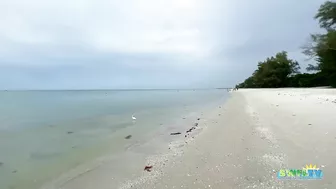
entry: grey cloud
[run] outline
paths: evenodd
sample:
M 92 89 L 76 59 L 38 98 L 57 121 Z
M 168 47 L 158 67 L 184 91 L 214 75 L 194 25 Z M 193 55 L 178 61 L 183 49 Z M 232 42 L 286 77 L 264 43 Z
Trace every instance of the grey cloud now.
M 186 0 L 184 5 L 179 0 L 163 1 L 145 0 L 146 4 L 142 4 L 137 1 L 128 2 L 99 0 L 95 1 L 75 1 L 71 3 L 64 1 L 45 1 L 33 0 L 25 6 L 24 1 L 14 0 L 0 3 L 0 14 L 4 19 L 0 21 L 0 88 L 125 88 L 204 87 L 231 86 L 249 76 L 256 67 L 257 62 L 282 50 L 288 51 L 291 58 L 297 59 L 304 66 L 308 63 L 304 61 L 304 57 L 300 52 L 300 47 L 305 41 L 310 33 L 319 32 L 318 26 L 313 17 L 319 6 L 325 0 L 308 0 L 304 2 L 288 0 L 257 0 L 253 1 L 215 0 L 210 1 L 200 0 Z

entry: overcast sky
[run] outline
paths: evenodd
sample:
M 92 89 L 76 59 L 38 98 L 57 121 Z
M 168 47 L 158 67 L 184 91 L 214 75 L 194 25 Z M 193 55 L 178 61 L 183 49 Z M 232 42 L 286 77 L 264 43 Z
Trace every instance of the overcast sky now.
M 79 89 L 102 88 L 180 88 L 233 86 L 247 77 L 255 70 L 258 62 L 280 51 L 285 50 L 304 67 L 307 63 L 299 47 L 304 44 L 310 33 L 319 32 L 318 24 L 313 17 L 324 0 L 201 0 L 38 0 L 0 0 L 0 89 Z

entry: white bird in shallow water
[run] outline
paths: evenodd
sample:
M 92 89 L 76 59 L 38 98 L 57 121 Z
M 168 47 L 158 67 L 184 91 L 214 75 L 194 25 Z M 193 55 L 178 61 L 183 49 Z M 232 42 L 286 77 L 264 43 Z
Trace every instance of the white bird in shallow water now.
M 133 118 L 131 119 L 136 120 L 136 116 L 135 118 L 133 114 L 132 117 Z

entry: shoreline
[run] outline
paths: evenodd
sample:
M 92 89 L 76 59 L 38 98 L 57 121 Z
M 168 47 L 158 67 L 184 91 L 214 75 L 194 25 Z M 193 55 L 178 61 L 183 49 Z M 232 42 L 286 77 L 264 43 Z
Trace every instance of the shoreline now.
M 124 152 L 121 154 L 107 154 L 88 163 L 79 166 L 63 174 L 51 181 L 44 184 L 40 189 L 73 188 L 83 188 L 91 186 L 91 188 L 100 186 L 103 181 L 107 179 L 106 186 L 120 188 L 128 188 L 129 183 L 146 183 L 143 181 L 152 180 L 152 177 L 156 177 L 159 174 L 153 175 L 157 169 L 169 159 L 181 155 L 180 148 L 186 141 L 185 132 L 197 123 L 203 122 L 203 120 L 198 120 L 199 117 L 203 115 L 203 113 L 213 109 L 214 106 L 227 99 L 227 94 L 224 94 L 222 98 L 218 101 L 209 103 L 202 106 L 202 108 L 198 107 L 200 105 L 192 106 L 184 106 L 186 108 L 182 114 L 167 122 L 166 121 L 158 127 L 146 134 L 146 137 L 150 137 L 150 140 L 143 141 L 139 144 L 137 132 L 140 132 L 141 128 L 136 129 L 136 126 L 120 132 L 124 134 L 119 134 L 122 139 L 129 142 L 129 145 L 124 146 Z M 187 140 L 191 140 L 204 128 L 198 127 L 198 129 L 193 130 L 193 131 Z M 153 171 L 149 174 L 143 171 L 144 165 L 154 165 Z M 175 136 L 169 134 L 177 131 L 181 132 L 182 134 Z M 129 139 L 123 139 L 130 134 L 134 135 Z
M 164 151 L 158 150 L 157 154 L 147 158 L 144 153 L 139 160 L 130 154 L 121 161 L 119 167 L 106 163 L 98 170 L 84 174 L 57 188 L 68 189 L 90 189 L 99 187 L 101 189 L 120 188 L 118 189 L 135 188 L 144 189 L 157 188 L 250 188 L 335 188 L 336 184 L 333 179 L 336 172 L 336 166 L 333 162 L 336 157 L 336 150 L 332 147 L 336 145 L 336 112 L 336 90 L 332 89 L 241 89 L 234 91 L 224 104 L 202 115 L 199 121 L 199 128 L 193 137 L 176 136 L 180 139 L 171 142 Z M 277 172 L 281 169 L 300 169 L 308 164 L 315 164 L 324 172 L 324 179 L 316 181 L 282 180 L 277 179 Z M 121 168 L 124 163 L 130 163 L 139 168 L 131 171 L 117 182 L 112 178 L 112 172 Z M 143 170 L 144 165 L 153 165 L 152 171 L 148 172 Z
M 217 119 L 218 123 L 209 125 L 208 129 L 197 138 L 194 143 L 186 147 L 184 154 L 175 164 L 164 171 L 165 175 L 157 182 L 138 188 L 214 188 L 218 189 L 233 188 L 285 188 L 309 188 L 314 189 L 335 188 L 336 184 L 334 181 L 336 152 L 335 148 L 336 140 L 336 89 L 331 89 L 245 89 L 232 92 L 232 96 L 225 105 L 221 117 Z M 309 164 L 315 165 L 322 170 L 324 175 L 323 179 L 314 181 L 286 180 L 279 180 L 276 175 L 280 169 L 300 169 Z
M 126 161 L 130 163 L 115 170 L 116 178 L 131 177 L 134 173 L 138 173 L 137 169 L 143 169 L 142 165 L 146 155 L 156 154 L 160 151 L 159 146 L 173 138 L 165 134 L 177 127 L 187 127 L 195 121 L 192 117 L 226 100 L 224 91 L 210 90 L 212 91 L 186 91 L 140 92 L 105 92 L 65 93 L 54 92 L 46 93 L 34 92 L 27 96 L 21 93 L 12 92 L 12 95 L 2 93 L 2 100 L 3 104 L 0 111 L 7 113 L 0 118 L 4 121 L 1 127 L 1 139 L 0 148 L 2 152 L 0 159 L 0 188 L 8 189 L 12 188 L 23 189 L 38 189 L 50 183 L 63 183 L 80 175 L 85 175 L 97 166 L 104 166 L 105 162 L 115 161 L 117 165 L 122 164 Z M 169 139 L 156 140 L 158 144 L 147 142 L 156 137 L 164 137 Z M 131 118 L 132 114 L 139 118 L 134 122 Z M 61 188 L 56 184 L 51 184 L 53 188 Z M 128 167 L 135 167 L 134 171 L 129 171 Z M 31 104 L 36 104 L 30 109 L 26 109 Z M 126 152 L 126 155 L 119 155 Z

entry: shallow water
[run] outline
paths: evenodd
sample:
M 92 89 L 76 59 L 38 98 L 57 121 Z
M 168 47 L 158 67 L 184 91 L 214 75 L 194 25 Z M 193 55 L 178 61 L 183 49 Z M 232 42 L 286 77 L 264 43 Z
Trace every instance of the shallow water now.
M 169 128 L 169 124 L 174 124 L 183 117 L 198 112 L 222 102 L 226 99 L 227 93 L 223 90 L 178 90 L 132 91 L 99 90 L 99 91 L 1 91 L 0 93 L 0 189 L 36 189 L 44 183 L 77 166 L 108 153 L 117 155 L 131 147 L 135 147 L 145 141 L 157 129 L 163 125 Z M 123 138 L 129 134 L 133 135 L 130 141 Z M 138 118 L 135 122 L 130 118 L 133 113 Z

